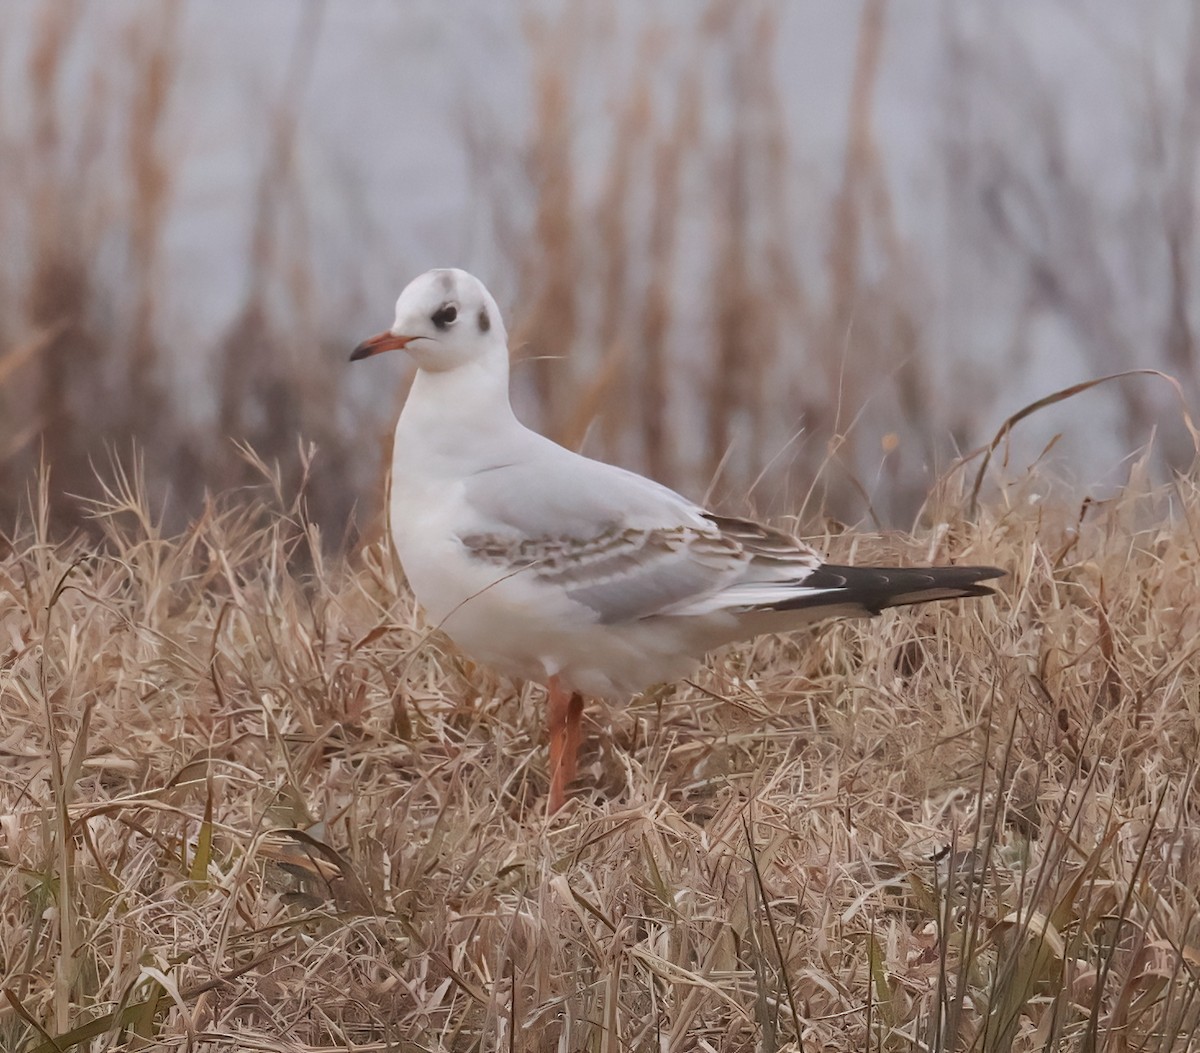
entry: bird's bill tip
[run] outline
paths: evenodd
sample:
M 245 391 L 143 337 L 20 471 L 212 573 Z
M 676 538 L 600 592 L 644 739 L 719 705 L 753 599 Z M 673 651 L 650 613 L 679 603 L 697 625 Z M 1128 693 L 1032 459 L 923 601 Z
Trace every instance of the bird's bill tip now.
M 379 334 L 361 342 L 353 351 L 350 357 L 350 361 L 357 361 L 389 351 L 402 349 L 414 338 L 405 336 L 398 336 L 388 331 Z

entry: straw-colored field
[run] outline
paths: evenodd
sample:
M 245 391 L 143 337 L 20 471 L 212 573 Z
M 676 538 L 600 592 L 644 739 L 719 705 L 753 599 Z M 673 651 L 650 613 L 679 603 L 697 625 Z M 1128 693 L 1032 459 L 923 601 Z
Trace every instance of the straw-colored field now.
M 718 656 L 695 683 L 662 690 L 615 711 L 590 708 L 582 785 L 564 813 L 547 822 L 542 694 L 477 669 L 421 624 L 382 544 L 327 564 L 299 506 L 266 486 L 227 496 L 181 536 L 162 538 L 128 486 L 96 511 L 105 541 L 52 543 L 34 522 L 0 545 L 0 973 L 0 1049 L 33 1053 L 59 1049 L 338 1050 L 1183 1050 L 1200 1048 L 1197 799 L 1193 783 L 1200 735 L 1200 499 L 1192 478 L 1153 492 L 1134 475 L 1122 497 L 1081 508 L 1031 500 L 1035 479 L 990 499 L 973 523 L 952 516 L 913 540 L 818 538 L 841 557 L 988 561 L 1010 568 L 997 601 L 945 604 L 834 626 Z

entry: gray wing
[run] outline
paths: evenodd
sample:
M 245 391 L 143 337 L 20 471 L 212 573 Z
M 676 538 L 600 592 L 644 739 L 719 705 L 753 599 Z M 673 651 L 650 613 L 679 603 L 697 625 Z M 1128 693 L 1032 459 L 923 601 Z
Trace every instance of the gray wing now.
M 738 546 L 715 533 L 705 533 L 691 527 L 648 529 L 614 526 L 592 537 L 552 536 L 516 538 L 506 534 L 468 535 L 460 539 L 470 555 L 499 567 L 505 574 L 527 572 L 543 583 L 561 588 L 570 598 L 594 610 L 600 622 L 610 624 L 631 621 L 666 612 L 717 593 L 740 578 L 748 560 Z
M 547 463 L 545 450 L 537 460 L 491 466 L 466 480 L 465 497 L 474 514 L 474 527 L 458 538 L 472 556 L 508 573 L 529 573 L 595 611 L 600 622 L 610 625 L 665 614 L 686 615 L 757 606 L 777 599 L 785 587 L 792 591 L 821 561 L 816 553 L 789 536 L 749 522 L 711 516 L 673 491 L 626 471 L 553 448 L 569 459 L 556 469 Z
M 621 468 L 575 454 L 535 433 L 526 431 L 523 445 L 510 452 L 505 461 L 480 468 L 466 479 L 464 497 L 480 525 L 505 529 L 518 537 L 535 538 L 565 536 L 588 539 L 614 527 L 669 528 L 679 526 L 708 527 L 702 509 L 665 486 Z

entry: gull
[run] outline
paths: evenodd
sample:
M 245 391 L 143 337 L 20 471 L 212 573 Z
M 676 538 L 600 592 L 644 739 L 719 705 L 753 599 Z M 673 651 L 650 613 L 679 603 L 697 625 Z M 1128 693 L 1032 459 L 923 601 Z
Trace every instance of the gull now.
M 480 280 L 460 269 L 435 269 L 416 278 L 400 293 L 392 328 L 356 346 L 351 362 L 402 348 L 418 368 L 395 430 L 389 515 L 395 548 L 410 588 L 430 619 L 471 657 L 506 675 L 542 683 L 548 688 L 549 815 L 561 808 L 576 773 L 584 695 L 618 699 L 687 676 L 714 649 L 766 633 L 787 632 L 822 618 L 876 615 L 886 608 L 993 594 L 982 582 L 1004 573 L 986 565 L 910 568 L 837 566 L 786 532 L 752 521 L 714 513 L 649 478 L 575 453 L 522 425 L 510 405 L 507 335 L 497 303 Z

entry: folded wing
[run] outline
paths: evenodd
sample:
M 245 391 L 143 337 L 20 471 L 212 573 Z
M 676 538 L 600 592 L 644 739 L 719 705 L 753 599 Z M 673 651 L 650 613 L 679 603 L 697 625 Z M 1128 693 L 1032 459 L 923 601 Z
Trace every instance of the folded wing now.
M 804 621 L 827 615 L 876 614 L 889 607 L 939 600 L 988 595 L 992 590 L 979 583 L 1004 573 L 992 567 L 887 568 L 839 566 L 825 563 L 820 553 L 792 536 L 753 521 L 713 515 L 658 484 L 610 466 L 575 457 L 576 474 L 570 491 L 543 491 L 538 479 L 512 479 L 523 467 L 503 465 L 469 479 L 467 495 L 478 529 L 463 533 L 459 539 L 471 557 L 494 566 L 504 575 L 526 573 L 592 610 L 601 624 L 620 624 L 661 616 L 694 617 L 716 614 L 804 612 Z

